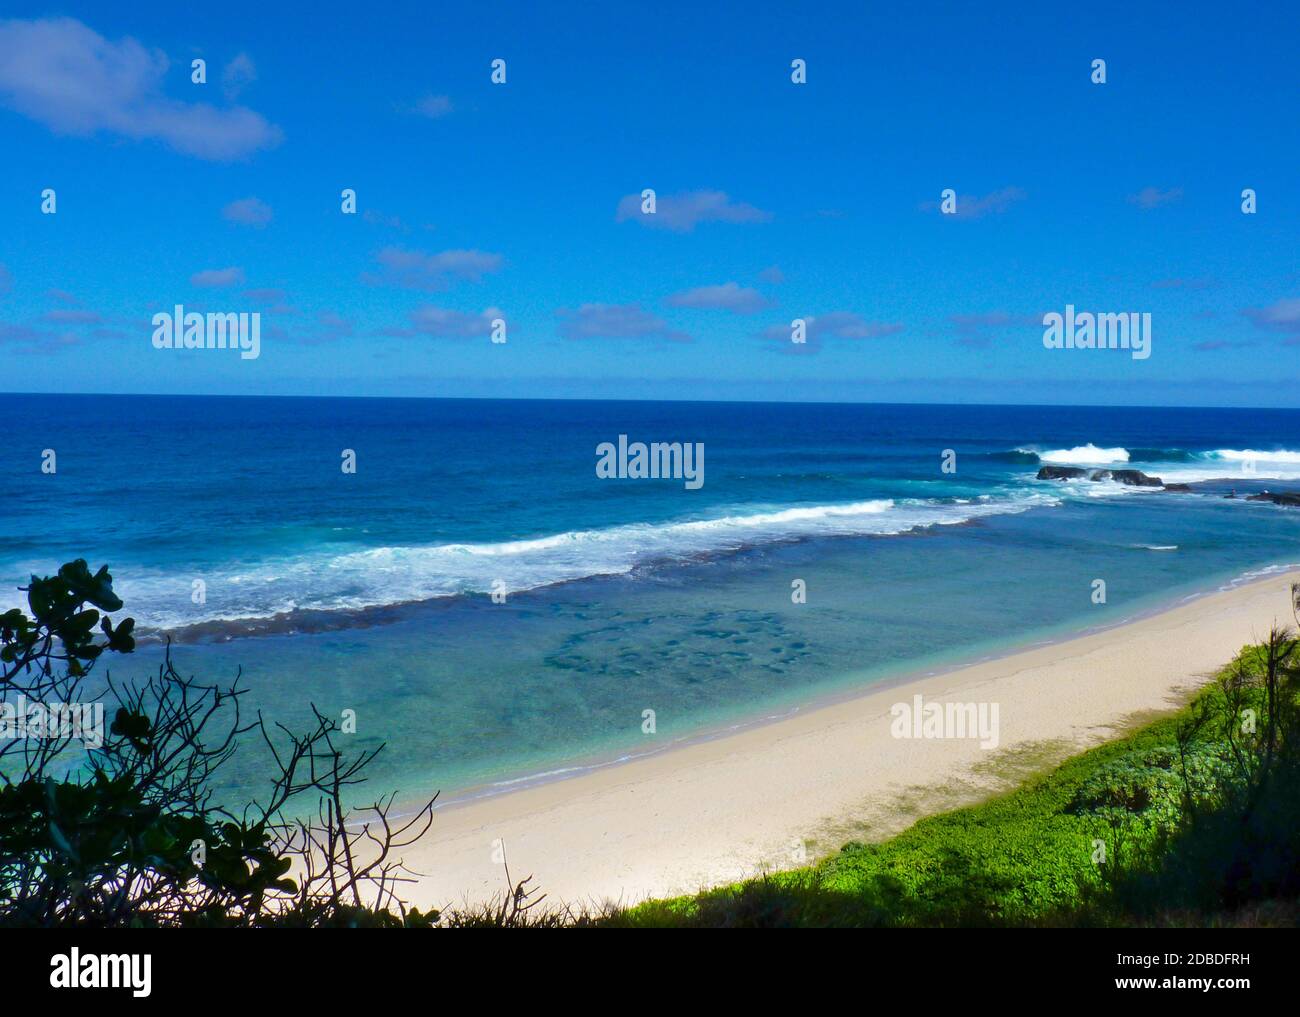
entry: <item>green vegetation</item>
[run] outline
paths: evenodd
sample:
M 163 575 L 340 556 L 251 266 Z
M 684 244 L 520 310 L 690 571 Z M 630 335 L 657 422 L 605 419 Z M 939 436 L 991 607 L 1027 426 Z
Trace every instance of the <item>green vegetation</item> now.
M 338 724 L 316 712 L 316 727 L 300 735 L 262 719 L 241 719 L 239 678 L 228 687 L 201 684 L 176 672 L 168 654 L 157 674 L 141 684 L 96 679 L 95 666 L 106 654 L 128 655 L 136 649 L 131 618 L 114 624 L 108 615 L 123 608 L 106 567 L 93 574 L 83 559 L 27 586 L 29 613 L 16 608 L 0 615 L 0 927 L 227 926 L 428 926 L 439 917 L 405 907 L 396 893 L 407 876 L 393 853 L 428 829 L 433 802 L 407 821 L 389 822 L 390 797 L 353 816 L 342 805 L 343 790 L 357 783 L 375 751 L 349 759 L 334 745 Z M 216 777 L 244 737 L 262 738 L 274 760 L 263 801 L 232 805 L 216 800 Z
M 769 927 L 792 926 L 985 926 L 1296 924 L 1300 906 L 1300 648 L 1289 632 L 1274 631 L 1265 645 L 1247 648 L 1183 711 L 1069 760 L 1012 792 L 981 804 L 922 820 L 900 835 L 878 844 L 850 843 L 819 864 L 687 897 L 648 903 L 605 919 L 606 924 L 641 926 Z

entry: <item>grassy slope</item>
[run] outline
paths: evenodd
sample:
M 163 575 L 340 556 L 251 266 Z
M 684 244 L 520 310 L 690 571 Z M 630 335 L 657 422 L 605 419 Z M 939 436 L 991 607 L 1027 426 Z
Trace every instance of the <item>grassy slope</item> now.
M 1175 783 L 1167 762 L 1178 725 L 1191 707 L 1068 760 L 1015 790 L 981 804 L 921 820 L 902 834 L 878 844 L 851 843 L 816 865 L 691 896 L 647 903 L 606 919 L 609 924 L 643 926 L 891 926 L 1127 924 L 1135 920 L 1107 903 L 1101 873 L 1093 861 L 1093 838 L 1113 839 L 1101 813 L 1077 806 L 1092 787 L 1138 786 L 1143 803 L 1128 826 L 1132 843 L 1155 844 L 1151 808 L 1177 813 L 1176 798 L 1165 793 Z M 1214 924 L 1215 915 L 1165 916 L 1176 924 Z M 1295 916 L 1291 902 L 1279 902 L 1280 911 Z M 1156 801 L 1147 805 L 1145 794 L 1156 787 Z M 1212 685 L 1199 696 L 1215 695 Z

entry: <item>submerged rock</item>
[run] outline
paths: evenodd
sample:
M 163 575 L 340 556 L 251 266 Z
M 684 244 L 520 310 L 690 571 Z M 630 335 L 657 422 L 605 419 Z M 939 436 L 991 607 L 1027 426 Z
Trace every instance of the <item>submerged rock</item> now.
M 1188 484 L 1182 483 L 1176 483 L 1172 484 L 1166 484 L 1163 489 L 1168 492 L 1181 493 L 1191 493 L 1192 489 Z

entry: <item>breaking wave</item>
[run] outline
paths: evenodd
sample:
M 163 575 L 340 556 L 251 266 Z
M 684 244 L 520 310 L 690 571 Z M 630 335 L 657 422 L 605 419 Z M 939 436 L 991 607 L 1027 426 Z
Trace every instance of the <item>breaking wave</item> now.
M 1159 475 L 1168 482 L 1192 483 L 1216 480 L 1300 480 L 1300 451 L 1289 450 L 1221 449 L 1197 452 L 1178 448 L 1131 447 L 1102 447 L 1090 443 L 1069 448 L 1046 450 L 1023 448 L 988 454 L 982 457 L 996 461 L 1034 465 L 1039 463 L 1102 467 L 1120 464 L 1140 465 L 1146 472 Z
M 457 543 L 321 552 L 228 568 L 215 574 L 205 569 L 206 605 L 190 604 L 190 572 L 115 568 L 115 586 L 141 627 L 165 631 L 202 625 L 214 634 L 225 628 L 247 631 L 249 626 L 228 624 L 276 618 L 285 623 L 258 630 L 286 629 L 300 613 L 338 612 L 349 613 L 500 590 L 510 594 L 593 577 L 625 575 L 636 570 L 693 561 L 767 544 L 836 536 L 888 536 L 1058 504 L 1060 499 L 1036 491 L 969 499 L 892 499 L 742 511 L 711 518 L 655 524 L 641 523 L 495 543 Z

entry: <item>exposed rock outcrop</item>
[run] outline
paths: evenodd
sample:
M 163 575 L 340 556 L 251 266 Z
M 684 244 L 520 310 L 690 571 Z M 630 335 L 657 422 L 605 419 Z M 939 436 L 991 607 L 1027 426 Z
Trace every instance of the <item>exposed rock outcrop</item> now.
M 1281 506 L 1300 507 L 1300 492 L 1266 492 L 1249 495 L 1245 500 L 1252 501 L 1266 501 Z
M 1060 466 L 1045 465 L 1038 471 L 1037 480 L 1061 480 L 1086 478 L 1088 471 L 1081 468 Z
M 1078 467 L 1045 465 L 1038 471 L 1037 480 L 1058 480 L 1085 479 L 1096 482 L 1109 480 L 1130 486 L 1151 487 L 1164 487 L 1161 478 L 1153 477 L 1134 469 L 1121 469 L 1117 470 L 1101 469 L 1090 470 Z
M 1144 487 L 1163 487 L 1164 483 L 1161 478 L 1148 475 L 1139 470 L 1129 469 L 1108 471 L 1099 471 L 1103 473 L 1109 473 L 1109 478 L 1094 476 L 1094 479 L 1110 479 L 1126 485 Z

